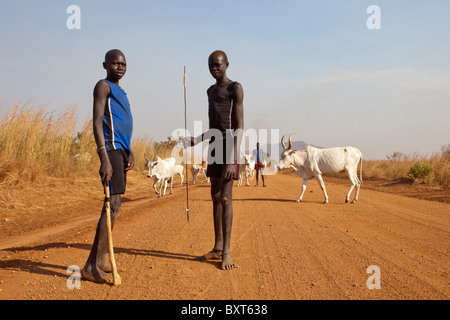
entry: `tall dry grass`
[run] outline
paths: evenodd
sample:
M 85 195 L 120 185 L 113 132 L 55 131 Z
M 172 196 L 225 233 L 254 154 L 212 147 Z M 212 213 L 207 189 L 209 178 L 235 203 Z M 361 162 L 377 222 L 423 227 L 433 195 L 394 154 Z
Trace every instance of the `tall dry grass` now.
M 92 128 L 92 118 L 83 123 L 81 131 L 77 131 L 76 105 L 57 112 L 47 112 L 47 106 L 36 108 L 26 105 L 15 105 L 7 110 L 0 109 L 0 188 L 9 188 L 23 183 L 34 182 L 42 183 L 47 177 L 81 178 L 97 176 L 100 163 L 96 151 L 97 147 L 95 141 Z M 135 156 L 135 168 L 137 172 L 145 173 L 145 161 L 144 154 L 150 159 L 154 159 L 158 155 L 163 158 L 168 157 L 175 142 L 170 140 L 157 143 L 147 136 L 132 138 L 132 149 Z
M 75 134 L 76 120 L 76 107 L 67 108 L 59 112 L 46 112 L 46 105 L 36 109 L 26 105 L 22 106 L 16 105 L 1 116 L 0 121 L 0 184 L 17 184 L 23 181 L 38 181 L 46 177 L 68 177 L 83 173 L 88 167 L 88 161 L 75 161 L 74 156 L 79 153 L 90 153 L 95 149 L 92 131 L 87 122 L 80 133 Z
M 131 146 L 134 156 L 135 160 L 135 170 L 140 171 L 144 169 L 146 162 L 145 157 L 152 160 L 156 157 L 155 147 L 154 149 L 155 144 L 151 138 L 146 136 L 142 137 L 133 138 Z
M 429 156 L 423 155 L 416 153 L 409 155 L 401 154 L 401 157 L 386 157 L 391 160 L 378 160 L 364 161 L 363 168 L 363 176 L 387 180 L 407 179 L 412 181 L 408 174 L 413 165 L 419 162 L 423 162 L 432 167 L 433 171 L 429 178 L 426 182 L 436 184 L 443 187 L 450 187 L 450 158 L 448 150 L 450 150 L 449 145 L 442 147 L 442 152 L 433 154 Z

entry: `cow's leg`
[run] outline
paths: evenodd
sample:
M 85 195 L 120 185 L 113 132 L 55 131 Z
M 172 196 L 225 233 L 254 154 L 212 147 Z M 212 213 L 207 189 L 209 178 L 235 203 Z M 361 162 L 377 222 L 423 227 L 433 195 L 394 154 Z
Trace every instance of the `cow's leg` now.
M 353 190 L 356 184 L 355 181 L 354 177 L 354 173 L 352 172 L 347 171 L 348 176 L 350 180 L 351 184 L 348 194 L 347 193 L 345 202 L 348 203 L 350 201 L 350 197 Z
M 173 175 L 170 179 L 170 195 L 174 194 L 173 193 Z
M 349 198 L 353 189 L 355 186 L 353 183 L 352 181 L 352 183 L 349 190 L 348 194 L 347 194 L 345 202 L 347 203 L 349 202 Z
M 320 186 L 323 191 L 325 199 L 324 204 L 327 204 L 328 202 L 328 194 L 327 196 L 325 185 L 321 174 L 317 174 L 316 177 L 318 181 Z
M 356 173 L 355 171 L 354 176 L 356 184 L 355 198 L 354 199 L 352 202 L 353 203 L 355 203 L 358 199 L 361 183 L 361 182 L 358 177 L 357 175 L 357 171 Z
M 159 199 L 162 195 L 162 189 L 161 191 L 162 187 L 163 181 L 160 181 L 160 186 L 159 184 L 158 191 L 156 192 L 158 196 Z
M 348 193 L 346 197 L 346 201 L 344 202 L 348 203 L 350 201 L 350 197 L 353 190 L 356 184 L 355 177 L 354 173 L 352 173 L 348 172 L 348 176 L 351 182 L 351 185 Z
M 206 170 L 201 171 L 203 172 L 205 178 L 208 183 L 210 182 L 210 178 L 209 177 L 208 178 L 206 174 Z
M 184 175 L 180 173 L 180 178 L 181 180 L 180 185 L 181 187 L 184 181 Z
M 154 190 L 157 195 L 161 195 L 160 194 L 157 189 L 156 185 L 158 181 L 158 180 L 155 175 L 153 186 Z
M 161 179 L 163 180 L 160 180 L 159 192 L 158 197 L 159 198 L 165 195 L 165 191 L 166 189 L 165 187 L 163 191 L 163 183 L 166 187 L 167 185 L 167 180 L 165 179 Z
M 351 202 L 354 203 L 357 201 L 360 187 L 360 182 L 358 178 L 357 173 L 356 171 L 348 171 L 348 176 L 351 182 L 351 186 L 349 191 L 346 197 L 346 202 L 347 204 L 350 200 L 350 197 L 353 190 L 356 186 L 355 196 L 354 200 Z
M 302 190 L 300 195 L 298 199 L 297 198 L 297 202 L 301 202 L 304 194 L 307 187 L 308 182 L 309 180 L 304 179 L 302 185 Z
M 243 177 L 243 173 L 242 169 L 239 173 L 239 177 L 237 185 L 239 187 L 241 184 Z
M 168 179 L 164 179 L 164 191 L 162 195 L 165 196 L 168 182 Z

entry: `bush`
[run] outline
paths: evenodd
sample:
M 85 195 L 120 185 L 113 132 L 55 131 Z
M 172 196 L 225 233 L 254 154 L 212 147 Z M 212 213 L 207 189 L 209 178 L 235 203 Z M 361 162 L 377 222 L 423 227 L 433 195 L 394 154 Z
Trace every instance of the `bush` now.
M 420 180 L 430 181 L 433 177 L 433 168 L 431 164 L 425 161 L 420 161 L 418 162 L 417 162 L 413 165 L 409 167 L 408 176 L 411 180 L 415 181 Z
M 393 161 L 404 161 L 407 157 L 404 153 L 400 152 L 393 152 L 392 155 L 388 155 L 386 156 L 388 160 Z

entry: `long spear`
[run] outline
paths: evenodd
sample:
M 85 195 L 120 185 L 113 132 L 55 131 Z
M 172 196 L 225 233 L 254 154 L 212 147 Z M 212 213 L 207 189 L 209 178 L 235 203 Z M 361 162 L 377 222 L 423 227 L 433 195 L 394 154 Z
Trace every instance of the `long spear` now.
M 187 88 L 186 90 L 187 84 L 186 86 L 187 81 L 186 66 L 184 66 L 184 75 L 183 79 L 184 85 L 184 103 L 185 111 L 184 109 L 185 129 L 185 135 L 187 135 Z M 186 208 L 187 220 L 189 224 L 189 204 L 188 183 L 188 167 L 187 154 L 187 150 L 185 150 L 185 161 L 186 189 Z

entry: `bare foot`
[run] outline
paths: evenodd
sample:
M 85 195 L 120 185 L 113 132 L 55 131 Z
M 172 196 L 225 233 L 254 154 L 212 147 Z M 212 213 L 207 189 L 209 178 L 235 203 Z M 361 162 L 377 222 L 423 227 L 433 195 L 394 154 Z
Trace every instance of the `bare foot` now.
M 93 268 L 89 265 L 86 265 L 81 272 L 82 277 L 83 279 L 97 283 L 113 283 L 113 279 L 111 275 L 106 273 L 98 268 Z
M 213 250 L 209 252 L 202 256 L 196 258 L 197 261 L 202 261 L 217 260 L 221 258 L 222 256 L 222 250 L 218 250 L 214 249 Z
M 231 259 L 231 252 L 227 252 L 222 255 L 222 270 L 231 270 L 237 268 L 239 267 L 233 263 Z
M 99 263 L 99 269 L 107 273 L 112 273 L 112 268 L 111 264 L 106 261 L 102 263 Z M 122 268 L 118 267 L 117 268 L 117 272 L 120 273 L 125 272 L 126 270 Z

